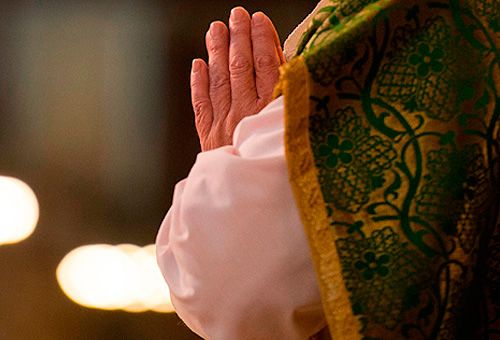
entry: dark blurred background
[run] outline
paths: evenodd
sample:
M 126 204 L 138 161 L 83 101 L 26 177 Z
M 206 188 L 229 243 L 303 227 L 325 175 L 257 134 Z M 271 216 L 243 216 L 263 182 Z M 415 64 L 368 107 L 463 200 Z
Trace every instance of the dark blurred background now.
M 241 4 L 251 12 L 262 10 L 274 21 L 283 40 L 316 4 L 316 0 L 258 1 L 201 1 L 197 0 L 141 1 L 0 1 L 0 175 L 17 177 L 30 185 L 37 195 L 40 205 L 40 219 L 34 234 L 22 242 L 11 245 L 0 245 L 0 340 L 119 339 L 197 339 L 174 314 L 113 312 L 81 307 L 66 297 L 58 286 L 55 271 L 62 258 L 73 249 L 86 244 L 105 243 L 110 244 L 131 243 L 143 246 L 153 243 L 160 223 L 170 204 L 174 184 L 186 176 L 199 150 L 190 103 L 189 78 L 191 59 L 205 56 L 204 35 L 211 21 L 219 19 L 226 22 L 231 8 Z

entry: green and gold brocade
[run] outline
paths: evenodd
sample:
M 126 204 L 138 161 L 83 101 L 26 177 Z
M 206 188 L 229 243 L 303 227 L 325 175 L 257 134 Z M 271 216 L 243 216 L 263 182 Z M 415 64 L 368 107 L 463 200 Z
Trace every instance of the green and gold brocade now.
M 500 336 L 500 237 L 499 228 L 500 184 L 500 50 L 500 0 L 341 0 L 332 2 L 320 11 L 305 34 L 296 57 L 282 68 L 279 90 L 284 96 L 286 116 L 285 141 L 290 180 L 310 245 L 331 337 L 335 339 L 493 339 Z

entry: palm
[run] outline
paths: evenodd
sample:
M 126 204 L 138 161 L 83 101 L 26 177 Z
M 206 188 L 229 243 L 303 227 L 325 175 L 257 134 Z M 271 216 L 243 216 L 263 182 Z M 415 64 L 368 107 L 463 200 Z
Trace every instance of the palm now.
M 203 152 L 225 145 L 231 144 L 234 129 L 243 118 L 257 113 L 272 100 L 273 89 L 278 80 L 279 73 L 278 68 L 284 60 L 276 31 L 271 21 L 262 13 L 255 13 L 251 19 L 247 11 L 240 7 L 232 10 L 228 29 L 223 22 L 213 22 L 206 36 L 206 42 L 209 59 L 208 65 L 201 59 L 194 60 L 191 81 L 192 102 L 195 115 L 195 122 L 201 146 Z

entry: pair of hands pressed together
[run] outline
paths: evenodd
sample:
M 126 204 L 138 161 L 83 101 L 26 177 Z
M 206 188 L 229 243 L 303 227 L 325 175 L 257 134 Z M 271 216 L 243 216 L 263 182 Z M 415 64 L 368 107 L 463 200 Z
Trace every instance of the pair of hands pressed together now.
M 229 29 L 222 21 L 216 21 L 211 24 L 206 36 L 206 45 L 208 53 L 208 64 L 202 59 L 193 60 L 191 75 L 191 91 L 192 103 L 195 114 L 195 123 L 202 150 L 205 151 L 231 144 L 234 130 L 237 125 L 244 117 L 258 113 L 263 108 L 272 100 L 273 89 L 279 78 L 279 66 L 285 62 L 278 35 L 270 19 L 260 11 L 251 16 L 243 7 L 236 7 L 231 12 L 229 23 Z

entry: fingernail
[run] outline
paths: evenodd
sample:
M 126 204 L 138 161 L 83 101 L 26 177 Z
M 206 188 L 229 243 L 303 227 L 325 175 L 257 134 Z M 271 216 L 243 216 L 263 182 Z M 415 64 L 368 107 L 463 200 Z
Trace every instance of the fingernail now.
M 214 37 L 222 35 L 223 28 L 222 28 L 221 24 L 217 22 L 213 22 L 210 26 L 210 34 L 213 38 Z
M 198 59 L 194 59 L 192 62 L 192 72 L 194 73 L 199 72 L 201 68 L 201 64 L 199 60 Z
M 237 7 L 232 9 L 230 17 L 230 20 L 234 21 L 238 21 L 243 20 L 245 15 L 244 11 L 241 7 Z
M 258 13 L 254 13 L 252 17 L 252 22 L 255 24 L 263 24 L 265 20 L 265 17 L 263 13 L 261 12 L 256 12 Z

